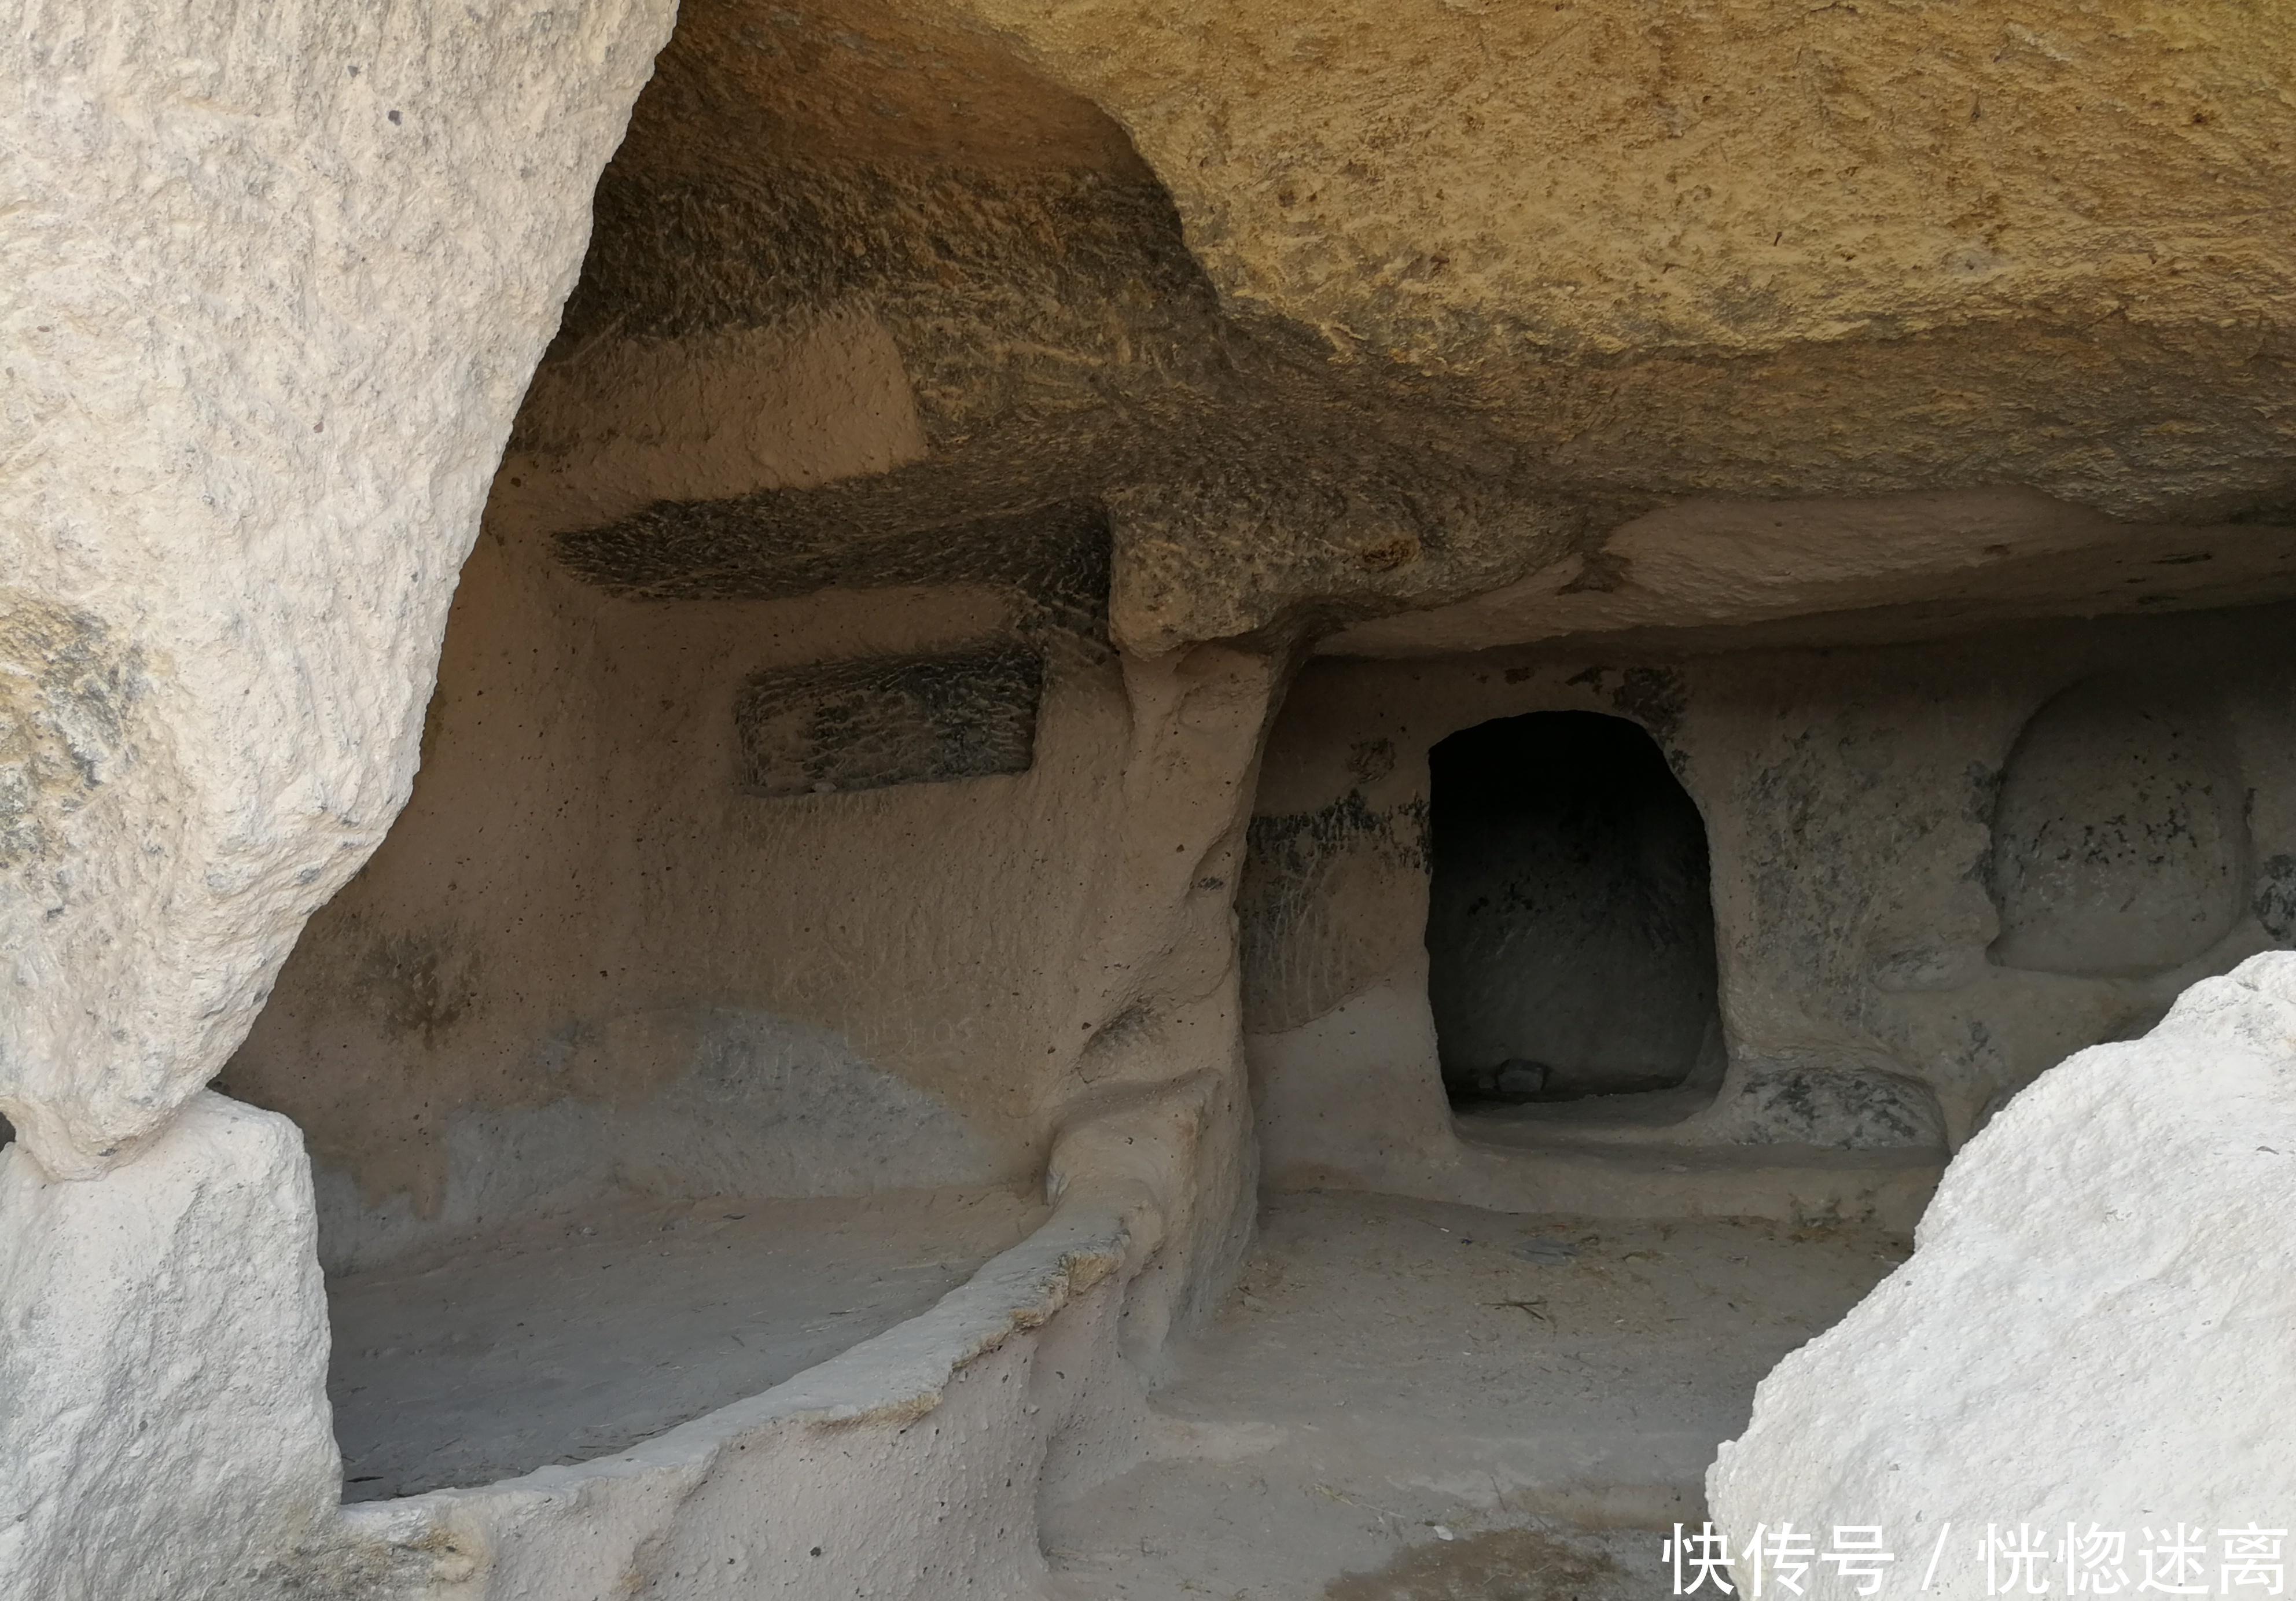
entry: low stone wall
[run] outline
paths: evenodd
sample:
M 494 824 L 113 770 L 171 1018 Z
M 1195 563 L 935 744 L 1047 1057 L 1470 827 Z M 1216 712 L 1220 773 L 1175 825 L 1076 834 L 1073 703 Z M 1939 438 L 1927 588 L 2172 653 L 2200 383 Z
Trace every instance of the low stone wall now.
M 1126 1283 L 1154 1244 L 1154 1223 L 1081 1189 L 1031 1238 L 996 1259 L 931 1310 L 752 1399 L 725 1408 L 613 1457 L 490 1485 L 349 1507 L 265 1580 L 272 1593 L 365 1601 L 512 1601 L 612 1592 L 698 1601 L 740 1597 L 1033 1593 L 1045 1571 L 1036 1528 L 1039 1497 L 1075 1495 L 1138 1459 L 1146 1447 L 1138 1376 L 1119 1359 L 1118 1334 Z

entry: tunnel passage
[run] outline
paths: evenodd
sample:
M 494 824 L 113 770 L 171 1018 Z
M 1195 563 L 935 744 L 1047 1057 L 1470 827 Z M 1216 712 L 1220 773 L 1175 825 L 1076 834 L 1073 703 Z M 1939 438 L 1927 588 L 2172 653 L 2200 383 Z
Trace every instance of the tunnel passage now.
M 1448 736 L 1431 751 L 1432 877 L 1428 925 L 1429 989 L 1445 1084 L 1454 1104 L 1562 1100 L 1675 1088 L 1690 1077 L 1716 1024 L 1718 986 L 1708 850 L 1702 818 L 1648 733 L 1624 718 L 1584 712 L 1543 712 L 1494 720 Z

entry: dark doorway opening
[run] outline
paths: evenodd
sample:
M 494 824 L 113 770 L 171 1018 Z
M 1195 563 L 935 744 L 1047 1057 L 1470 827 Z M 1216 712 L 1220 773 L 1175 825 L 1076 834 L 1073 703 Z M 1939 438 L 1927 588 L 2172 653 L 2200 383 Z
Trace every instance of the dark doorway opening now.
M 1702 817 L 1647 732 L 1624 718 L 1584 712 L 1542 712 L 1488 722 L 1447 737 L 1431 751 L 1432 876 L 1428 928 L 1429 987 L 1444 1080 L 1455 1105 L 1558 1101 L 1676 1088 L 1719 1059 L 1718 984 L 1707 839 Z

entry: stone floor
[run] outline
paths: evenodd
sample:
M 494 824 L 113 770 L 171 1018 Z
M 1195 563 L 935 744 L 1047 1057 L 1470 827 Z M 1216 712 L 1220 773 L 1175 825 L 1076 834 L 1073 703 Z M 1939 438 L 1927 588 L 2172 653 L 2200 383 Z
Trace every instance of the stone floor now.
M 330 1385 L 350 1501 L 375 1499 L 510 1477 L 545 1465 L 603 1457 L 729 1402 L 758 1392 L 922 1311 L 1041 1222 L 1046 1211 L 1034 1196 L 1007 1190 L 939 1190 L 832 1200 L 724 1200 L 665 1205 L 622 1202 L 446 1247 L 330 1282 L 334 1350 Z
M 1717 1220 L 1633 1223 L 1512 1215 L 1365 1195 L 1303 1195 L 1272 1198 L 1244 1279 L 1217 1323 L 1184 1351 L 1177 1378 L 1157 1396 L 1162 1457 L 1074 1499 L 1053 1485 L 1045 1540 L 1062 1594 L 1078 1601 L 1567 1601 L 1665 1596 L 1671 1586 L 1658 1553 L 1663 1530 L 1701 1515 L 1702 1474 L 1718 1442 L 1742 1428 L 1757 1382 L 1781 1356 L 1833 1322 L 1905 1256 L 1906 1242 L 1877 1231 Z

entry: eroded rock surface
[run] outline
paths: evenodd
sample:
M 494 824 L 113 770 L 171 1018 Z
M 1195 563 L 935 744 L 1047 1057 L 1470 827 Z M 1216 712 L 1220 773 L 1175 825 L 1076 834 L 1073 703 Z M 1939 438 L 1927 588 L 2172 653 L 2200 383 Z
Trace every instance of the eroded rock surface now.
M 375 11 L 321 0 L 190 18 L 100 0 L 39 0 L 0 49 L 22 127 L 0 140 L 0 375 L 26 452 L 0 473 L 0 1110 L 25 1137 L 0 1172 L 0 1285 L 27 1313 L 0 1357 L 5 1427 L 29 1433 L 30 1518 L 0 1528 L 45 1594 L 231 1591 L 332 1486 L 310 1425 L 309 1203 L 291 1137 L 195 1092 L 216 1071 L 308 1131 L 339 1264 L 636 1193 L 685 1205 L 935 1184 L 1045 1186 L 1061 1214 L 942 1307 L 816 1372 L 624 1454 L 340 1517 L 271 1576 L 406 1594 L 1026 1589 L 1042 1577 L 1034 1509 L 1139 1449 L 1136 1380 L 1215 1305 L 1246 1244 L 1265 1139 L 1273 1178 L 1595 1211 L 1910 1219 L 1944 1154 L 2068 1050 L 2138 1030 L 2193 980 L 2296 935 L 2284 602 L 2296 595 L 2296 285 L 2285 16 L 2104 0 L 1987 7 L 1253 0 L 504 0 Z M 2003 1402 L 1981 1431 L 1892 1325 L 1800 1417 L 1790 1367 L 1771 1411 L 1907 1465 L 1903 1485 L 1794 1478 L 1759 1419 L 1718 1498 L 2008 1493 L 2051 1466 L 2034 1402 L 2134 1398 L 2086 1444 L 2279 1484 L 2241 1437 L 2174 1433 L 2172 1378 L 2112 1366 L 2143 1340 L 2192 1348 L 2210 1380 L 2267 1341 L 2234 1247 L 2277 1215 L 2275 1060 L 2208 1029 L 2288 1005 L 2285 964 L 2192 999 L 2147 1043 L 2082 1058 L 1997 1119 L 1904 1288 L 1901 1326 L 1979 1343 L 1946 1375 Z M 1488 718 L 1562 710 L 1638 723 L 1701 814 L 1695 978 L 1679 991 L 1683 1153 L 1587 1140 L 1565 1160 L 1444 1101 L 1426 946 L 1432 744 Z M 2207 691 L 2175 740 L 2123 727 L 2128 695 L 2054 742 L 2042 707 L 2131 670 Z M 2046 869 L 2123 795 L 2209 838 L 2122 851 L 2101 878 Z M 225 1130 L 277 1182 L 214 1226 L 230 1185 L 146 1197 Z M 293 1302 L 247 1327 L 218 1296 L 253 1277 Z M 62 1276 L 87 1218 L 119 1216 L 83 1285 Z M 2148 899 L 2135 933 L 2082 915 L 2136 883 Z M 2156 773 L 2207 751 L 2203 804 Z M 242 1371 L 275 1375 L 269 1401 L 225 1413 Z M 2024 1317 L 2030 1263 L 2060 1301 Z
M 1757 1525 L 1884 1524 L 1902 1554 L 1884 1594 L 1912 1594 L 1943 1526 L 1953 1525 L 1931 1593 L 1950 1597 L 1993 1594 L 1976 1545 L 1988 1526 L 2037 1525 L 2054 1541 L 2069 1523 L 2126 1532 L 2126 1562 L 2139 1563 L 2140 1529 L 2201 1526 L 2214 1562 L 2219 1531 L 2274 1523 L 2296 1491 L 2286 1441 L 2296 1428 L 2296 1358 L 2286 1339 L 2285 1286 L 2296 1264 L 2284 1225 L 2296 1189 L 2296 953 L 2271 953 L 2194 987 L 2147 1037 L 2083 1051 L 2027 1088 L 1955 1161 L 1919 1230 L 1915 1255 L 1838 1325 L 1788 1358 L 1761 1384 L 1747 1433 L 1724 1446 L 1707 1480 L 1714 1516 L 1739 1548 Z M 1854 1589 L 1831 1570 L 1814 1576 L 1813 1596 L 1848 1596 Z
M 252 1574 L 308 1532 L 339 1497 L 340 1464 L 326 1392 L 327 1321 L 310 1177 L 299 1135 L 287 1118 L 203 1094 L 136 1160 L 94 1184 L 55 1179 L 20 1145 L 0 1154 L 0 1597 L 26 1601 L 154 1601 L 254 1594 Z
M 1250 324 L 1279 326 L 1378 384 L 1419 382 L 1496 414 L 1570 481 L 1647 492 L 1861 492 L 2013 479 L 2126 513 L 2226 509 L 2286 486 L 2292 410 L 2284 333 L 2296 305 L 2296 259 L 2250 220 L 2289 198 L 2288 17 L 2269 10 L 2197 13 L 2132 0 L 2057 1 L 2009 15 L 1982 7 L 1714 5 L 1266 4 L 1205 11 L 1172 0 L 951 0 L 1120 121 L 1167 186 L 1223 306 Z
M 1550 602 L 1488 644 L 1552 634 L 1562 617 L 1775 611 L 1759 512 L 1715 499 L 2021 490 L 2017 515 L 1972 518 L 1948 503 L 1857 513 L 1796 556 L 1838 608 L 1948 596 L 1965 610 L 2014 585 L 2033 606 L 2079 587 L 2089 610 L 2205 603 L 2225 570 L 2144 573 L 2142 595 L 2094 578 L 2134 532 L 2115 519 L 2207 527 L 2199 549 L 2251 562 L 2254 523 L 2286 521 L 2296 410 L 2288 337 L 2296 264 L 2251 222 L 2291 198 L 2284 148 L 2296 128 L 2268 67 L 2292 43 L 2284 18 L 2173 16 L 2133 0 L 2011 19 L 1924 8 L 1597 7 L 1179 5 L 996 0 L 850 0 L 788 7 L 703 0 L 690 6 L 601 193 L 599 236 L 521 439 L 571 567 L 620 593 L 738 593 L 788 545 L 832 534 L 865 552 L 936 528 L 989 562 L 985 521 L 1076 498 L 1104 502 L 1115 533 L 1114 634 L 1133 647 L 1393 615 L 1523 586 Z M 866 351 L 844 394 L 855 449 L 751 451 L 748 472 L 724 471 L 738 426 L 709 421 L 686 389 L 645 377 L 684 364 L 729 394 L 781 349 L 804 366 L 837 341 Z M 622 464 L 570 453 L 565 397 L 601 393 L 615 374 L 662 398 L 657 423 L 709 469 L 681 482 L 649 472 L 650 507 Z M 1685 603 L 1670 595 L 1685 563 L 1722 573 Z M 2068 538 L 2080 559 L 2035 579 L 2033 558 Z M 2296 577 L 2269 559 L 2259 578 L 2284 594 Z
M 0 77 L 13 86 L 0 150 L 9 217 L 0 262 L 8 431 L 18 443 L 0 483 L 0 1109 L 49 1171 L 85 1177 L 122 1159 L 214 1073 L 243 1035 L 304 920 L 357 871 L 405 800 L 448 602 L 515 408 L 581 259 L 593 186 L 672 17 L 667 0 L 569 9 L 511 0 L 440 12 L 334 4 L 170 12 L 110 0 L 60 0 L 23 12 L 0 38 Z

